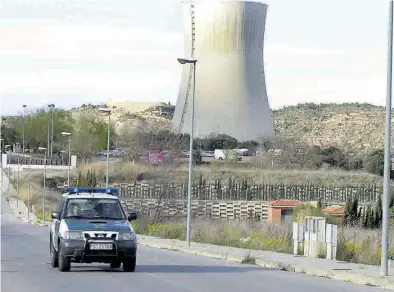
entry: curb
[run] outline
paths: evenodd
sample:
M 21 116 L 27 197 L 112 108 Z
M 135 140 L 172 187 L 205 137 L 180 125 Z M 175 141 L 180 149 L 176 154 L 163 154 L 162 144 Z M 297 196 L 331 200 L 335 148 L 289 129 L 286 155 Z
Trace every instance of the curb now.
M 394 281 L 386 278 L 378 277 L 373 277 L 361 274 L 357 274 L 346 271 L 329 270 L 310 267 L 307 268 L 296 265 L 283 263 L 284 262 L 266 260 L 256 257 L 255 262 L 256 265 L 266 268 L 298 273 L 312 276 L 328 278 L 329 279 L 371 286 L 374 286 L 390 290 L 394 290 Z M 223 253 L 207 250 L 200 248 L 179 246 L 183 241 L 175 240 L 173 244 L 159 244 L 150 242 L 145 238 L 140 238 L 137 239 L 138 244 L 155 248 L 165 249 L 203 256 L 212 258 L 228 260 L 241 263 L 245 258 L 236 255 L 232 255 L 228 253 Z

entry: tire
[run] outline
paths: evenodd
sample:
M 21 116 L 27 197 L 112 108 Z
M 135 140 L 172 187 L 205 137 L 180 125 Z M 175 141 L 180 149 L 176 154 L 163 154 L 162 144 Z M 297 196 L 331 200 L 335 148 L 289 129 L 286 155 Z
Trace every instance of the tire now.
M 136 257 L 132 258 L 128 258 L 124 260 L 123 265 L 123 271 L 126 272 L 134 272 L 136 267 Z
M 111 268 L 120 268 L 121 264 L 121 261 L 119 260 L 115 260 L 111 262 L 110 265 Z
M 53 245 L 52 240 L 50 240 L 50 263 L 53 268 L 59 267 L 58 266 L 58 253 L 55 249 Z
M 58 268 L 60 272 L 66 272 L 70 271 L 71 265 L 70 259 L 62 254 L 62 252 L 60 247 L 59 245 L 58 258 Z

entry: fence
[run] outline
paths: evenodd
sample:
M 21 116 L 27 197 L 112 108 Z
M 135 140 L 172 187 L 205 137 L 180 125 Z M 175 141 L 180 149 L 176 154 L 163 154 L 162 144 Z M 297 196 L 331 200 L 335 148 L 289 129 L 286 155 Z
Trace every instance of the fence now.
M 234 184 L 230 186 L 217 185 L 194 185 L 192 188 L 192 196 L 193 200 L 248 201 L 269 201 L 281 199 L 292 199 L 302 201 L 320 201 L 323 203 L 344 203 L 349 198 L 357 196 L 360 203 L 370 203 L 375 202 L 377 197 L 381 195 L 382 190 L 374 185 L 352 187 L 334 188 L 324 188 L 312 185 L 296 186 L 274 185 L 264 184 L 260 185 L 254 184 L 248 185 Z M 119 188 L 120 194 L 125 200 L 130 199 L 149 199 L 172 200 L 183 200 L 187 199 L 187 184 L 149 184 L 136 182 L 132 184 L 116 184 L 113 186 Z
M 7 164 L 13 164 L 30 165 L 30 158 L 25 156 L 19 155 L 7 155 Z M 52 158 L 47 158 L 47 165 L 67 166 L 68 164 L 68 159 L 66 158 L 58 158 L 50 157 Z M 45 158 L 39 157 L 31 157 L 31 164 L 34 165 L 44 165 L 45 163 Z

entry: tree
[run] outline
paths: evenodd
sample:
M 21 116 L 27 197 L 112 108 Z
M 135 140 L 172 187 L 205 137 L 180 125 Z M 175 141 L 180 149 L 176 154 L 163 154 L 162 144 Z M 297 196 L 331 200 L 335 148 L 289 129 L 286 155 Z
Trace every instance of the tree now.
M 72 140 L 72 152 L 78 156 L 82 161 L 85 161 L 100 151 L 107 148 L 107 138 L 108 124 L 93 115 L 85 114 L 79 116 L 76 121 L 74 128 Z M 110 135 L 112 141 L 111 145 L 115 144 L 113 142 L 116 138 L 116 134 L 113 126 L 111 124 Z
M 383 214 L 382 207 L 382 199 L 380 195 L 379 195 L 375 204 L 374 215 L 374 224 L 375 228 L 379 228 L 381 227 Z
M 25 123 L 25 149 L 36 149 L 39 147 L 46 147 L 48 139 L 48 122 L 51 117 L 50 112 L 42 108 L 37 110 L 34 112 L 27 113 L 23 122 L 23 115 L 19 116 L 7 118 L 8 129 L 12 129 L 13 134 L 11 138 L 8 142 L 12 144 L 17 142 L 22 144 L 23 136 L 23 123 Z M 61 132 L 65 131 L 69 132 L 72 131 L 74 122 L 72 118 L 71 112 L 61 109 L 54 109 L 53 132 L 54 152 L 60 151 L 63 145 L 58 143 L 62 141 Z
M 317 168 L 321 166 L 322 160 L 318 147 L 310 146 L 300 141 L 299 137 L 280 137 L 277 142 L 281 145 L 278 147 L 282 150 L 280 156 L 275 160 L 285 168 Z
M 344 223 L 346 225 L 355 226 L 353 225 L 358 225 L 360 220 L 361 212 L 359 211 L 358 200 L 357 196 L 353 197 L 355 198 L 348 198 L 345 206 Z
M 380 150 L 375 150 L 370 153 L 365 157 L 364 161 L 364 165 L 367 172 L 378 175 L 383 176 L 384 172 L 384 150 L 382 149 L 378 149 Z
M 321 152 L 319 153 L 322 157 L 322 162 L 328 164 L 332 167 L 343 168 L 347 168 L 348 166 L 344 152 L 340 149 L 336 147 L 329 147 L 321 150 Z
M 125 159 L 129 161 L 138 162 L 140 158 L 140 156 L 143 151 L 143 145 L 142 136 L 140 130 L 134 126 L 130 123 L 126 123 L 121 129 L 119 135 L 119 141 L 118 139 L 119 146 L 122 150 Z

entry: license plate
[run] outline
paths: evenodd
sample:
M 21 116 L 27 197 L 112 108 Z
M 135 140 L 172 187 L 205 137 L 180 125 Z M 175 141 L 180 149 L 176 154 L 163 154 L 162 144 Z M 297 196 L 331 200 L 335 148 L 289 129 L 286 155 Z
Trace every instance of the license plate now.
M 111 244 L 91 244 L 90 247 L 91 250 L 111 250 L 113 249 L 113 245 Z

